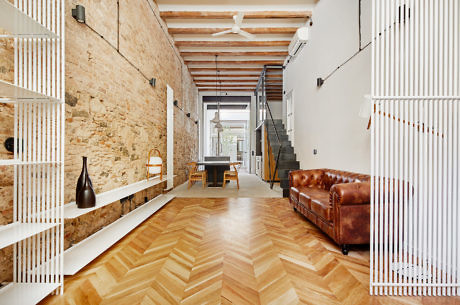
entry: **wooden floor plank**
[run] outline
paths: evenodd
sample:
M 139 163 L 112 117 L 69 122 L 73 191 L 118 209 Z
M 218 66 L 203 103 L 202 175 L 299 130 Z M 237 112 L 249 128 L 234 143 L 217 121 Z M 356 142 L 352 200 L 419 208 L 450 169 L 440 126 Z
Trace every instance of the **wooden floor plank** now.
M 51 296 L 45 299 L 42 304 L 223 304 L 377 304 L 460 304 L 459 298 L 422 297 L 373 297 L 369 295 L 369 251 L 364 247 L 354 247 L 348 256 L 343 256 L 337 246 L 324 234 L 307 220 L 290 209 L 287 199 L 277 198 L 176 198 L 77 274 L 65 279 L 65 293 L 61 296 Z

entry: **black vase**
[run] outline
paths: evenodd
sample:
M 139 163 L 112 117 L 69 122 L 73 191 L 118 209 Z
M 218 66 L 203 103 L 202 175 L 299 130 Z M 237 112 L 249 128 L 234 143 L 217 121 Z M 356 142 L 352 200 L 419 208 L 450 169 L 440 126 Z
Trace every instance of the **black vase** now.
M 96 202 L 96 198 L 95 193 L 92 187 L 92 183 L 89 177 L 87 169 L 87 157 L 83 157 L 83 164 L 81 173 L 79 178 L 77 182 L 76 191 L 76 202 L 78 208 L 90 208 L 95 206 Z

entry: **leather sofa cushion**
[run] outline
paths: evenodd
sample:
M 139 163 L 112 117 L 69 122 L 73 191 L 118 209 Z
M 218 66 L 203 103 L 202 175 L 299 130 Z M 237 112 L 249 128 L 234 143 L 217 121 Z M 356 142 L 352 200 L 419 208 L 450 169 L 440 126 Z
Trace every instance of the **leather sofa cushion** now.
M 306 207 L 306 208 L 311 209 L 311 199 L 308 193 L 299 193 L 299 203 Z
M 291 197 L 293 201 L 298 202 L 299 200 L 299 192 L 298 188 L 294 187 L 291 187 L 290 190 L 290 197 Z
M 290 195 L 294 197 L 291 197 L 298 202 L 299 202 L 300 198 L 300 193 L 306 194 L 310 194 L 315 192 L 318 191 L 324 192 L 323 190 L 316 188 L 304 186 L 301 186 L 297 187 L 291 187 L 290 191 Z M 308 206 L 306 205 L 305 205 L 306 207 Z
M 316 214 L 320 217 L 328 221 L 332 221 L 332 206 L 329 201 L 329 192 L 322 190 L 318 190 L 318 191 L 311 193 L 310 196 L 311 200 L 310 205 L 310 209 Z
M 299 200 L 303 205 L 309 209 L 311 209 L 311 200 L 316 199 L 318 199 L 326 202 L 326 204 L 329 200 L 329 192 L 319 188 L 309 187 L 302 187 L 304 188 L 299 188 Z
M 311 210 L 319 216 L 324 219 L 331 222 L 332 220 L 332 216 L 331 218 L 332 212 L 332 206 L 327 203 L 326 204 L 320 200 L 316 199 L 312 199 L 314 200 L 311 200 Z

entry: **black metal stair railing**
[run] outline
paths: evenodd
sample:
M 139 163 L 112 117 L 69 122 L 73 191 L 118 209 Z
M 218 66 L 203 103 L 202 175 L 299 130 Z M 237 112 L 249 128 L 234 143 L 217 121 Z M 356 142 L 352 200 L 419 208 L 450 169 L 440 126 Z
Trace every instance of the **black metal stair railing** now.
M 261 89 L 262 93 L 262 100 L 265 108 L 268 112 L 270 119 L 270 121 L 273 126 L 279 147 L 275 161 L 275 166 L 273 172 L 271 169 L 271 161 L 270 150 L 268 154 L 269 161 L 268 159 L 270 182 L 270 188 L 273 189 L 274 184 L 278 169 L 280 156 L 283 146 L 283 144 L 281 140 L 269 105 L 268 100 L 266 96 L 266 77 L 268 69 L 283 69 L 283 66 L 275 65 L 277 66 L 269 65 L 271 66 L 265 65 L 258 82 L 255 92 L 258 99 L 258 93 Z M 273 150 L 270 141 L 268 133 L 268 126 L 266 126 L 268 147 L 273 154 Z

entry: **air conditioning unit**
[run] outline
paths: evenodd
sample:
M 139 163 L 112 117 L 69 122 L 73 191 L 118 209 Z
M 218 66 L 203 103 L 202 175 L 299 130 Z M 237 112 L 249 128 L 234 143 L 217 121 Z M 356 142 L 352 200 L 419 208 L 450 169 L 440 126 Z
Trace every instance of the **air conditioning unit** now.
M 290 59 L 292 59 L 298 55 L 307 42 L 309 37 L 309 29 L 306 27 L 300 27 L 296 32 L 289 46 L 288 50 Z

